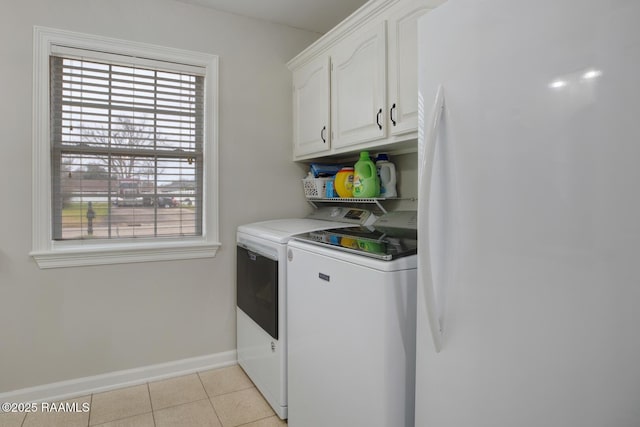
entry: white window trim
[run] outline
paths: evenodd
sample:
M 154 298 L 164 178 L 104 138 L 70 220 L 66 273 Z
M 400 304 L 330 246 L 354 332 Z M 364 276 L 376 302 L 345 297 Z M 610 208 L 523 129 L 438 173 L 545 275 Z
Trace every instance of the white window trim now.
M 218 224 L 219 213 L 218 184 L 218 57 L 213 55 L 53 29 L 35 26 L 34 31 L 33 83 L 33 153 L 32 166 L 33 170 L 32 199 L 32 256 L 40 268 L 49 268 L 188 259 L 214 257 L 220 246 Z M 203 235 L 198 237 L 172 238 L 125 239 L 92 241 L 52 241 L 50 114 L 49 91 L 49 58 L 53 44 L 78 48 L 187 64 L 206 68 L 205 83 L 205 107 L 203 197 Z

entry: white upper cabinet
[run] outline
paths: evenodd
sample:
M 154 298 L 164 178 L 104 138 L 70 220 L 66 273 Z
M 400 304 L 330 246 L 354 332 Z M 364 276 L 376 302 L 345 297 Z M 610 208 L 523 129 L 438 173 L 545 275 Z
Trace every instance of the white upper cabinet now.
M 418 104 L 417 97 L 418 90 L 417 61 L 417 22 L 418 18 L 433 9 L 434 5 L 442 2 L 418 0 L 404 0 L 401 8 L 396 8 L 390 12 L 387 18 L 388 26 L 388 103 L 389 111 L 388 111 L 390 135 L 397 136 L 417 131 Z
M 294 113 L 294 160 L 304 160 L 335 155 L 348 155 L 364 150 L 404 151 L 417 149 L 417 56 L 417 19 L 440 4 L 445 0 L 371 0 L 361 8 L 293 59 L 287 64 L 293 73 L 294 83 L 293 107 Z
M 331 80 L 332 88 L 331 99 L 333 146 L 338 148 L 384 138 L 386 134 L 386 23 L 381 22 L 367 30 L 355 32 L 332 50 L 332 67 Z
M 322 56 L 293 71 L 293 109 L 294 121 L 293 125 L 294 131 L 294 157 L 298 157 L 313 154 L 320 154 L 329 150 L 331 146 L 330 129 L 330 57 Z

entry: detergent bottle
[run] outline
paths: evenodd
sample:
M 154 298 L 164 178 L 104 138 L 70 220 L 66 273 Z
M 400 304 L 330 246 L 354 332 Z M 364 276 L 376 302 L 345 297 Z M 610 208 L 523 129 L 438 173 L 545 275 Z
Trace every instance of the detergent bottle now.
M 380 179 L 380 197 L 385 198 L 392 198 L 397 197 L 396 182 L 396 169 L 394 164 L 388 160 L 387 154 L 381 153 L 376 158 L 376 166 L 378 175 Z
M 335 175 L 335 189 L 339 197 L 344 198 L 348 198 L 353 197 L 353 183 L 354 167 L 344 167 Z
M 380 182 L 374 162 L 370 159 L 369 152 L 364 151 L 360 153 L 360 159 L 354 164 L 353 193 L 353 197 L 360 198 L 370 198 L 379 197 L 380 193 Z

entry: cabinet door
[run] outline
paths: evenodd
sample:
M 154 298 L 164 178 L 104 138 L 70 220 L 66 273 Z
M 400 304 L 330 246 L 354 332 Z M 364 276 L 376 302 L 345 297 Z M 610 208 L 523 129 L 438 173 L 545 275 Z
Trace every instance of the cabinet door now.
M 293 105 L 294 127 L 294 157 L 327 151 L 330 149 L 330 73 L 330 57 L 321 57 L 294 71 L 293 76 Z
M 332 145 L 337 148 L 374 140 L 386 137 L 386 128 L 385 124 L 387 112 L 386 103 L 386 23 L 382 22 L 362 31 L 357 31 L 335 47 L 331 74 L 332 90 Z
M 418 103 L 417 97 L 418 91 L 417 60 L 418 56 L 417 33 L 417 22 L 418 18 L 434 8 L 441 1 L 410 0 L 412 1 L 400 2 L 388 17 L 389 67 L 388 87 L 389 99 L 388 111 L 390 135 L 398 135 L 417 131 Z

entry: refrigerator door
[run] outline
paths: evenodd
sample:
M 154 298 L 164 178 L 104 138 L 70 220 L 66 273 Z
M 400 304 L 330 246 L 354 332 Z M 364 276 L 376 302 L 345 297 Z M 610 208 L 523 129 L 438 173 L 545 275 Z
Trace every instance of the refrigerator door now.
M 451 0 L 419 20 L 420 164 L 428 164 L 427 155 L 433 150 L 433 170 L 418 172 L 432 176 L 428 189 L 420 185 L 420 198 L 429 197 L 419 215 L 427 224 L 419 229 L 419 282 L 418 291 L 416 427 L 640 426 L 640 309 L 640 190 L 640 26 L 640 3 L 636 0 Z M 432 143 L 427 138 L 439 86 L 442 90 L 444 110 Z

